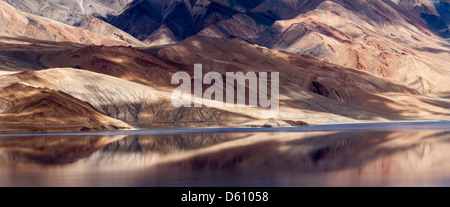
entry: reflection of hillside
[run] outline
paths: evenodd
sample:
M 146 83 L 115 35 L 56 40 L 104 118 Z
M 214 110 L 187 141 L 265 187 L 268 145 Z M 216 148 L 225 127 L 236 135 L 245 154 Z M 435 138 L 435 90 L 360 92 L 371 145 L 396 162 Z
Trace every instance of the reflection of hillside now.
M 250 135 L 241 134 L 215 133 L 205 133 L 203 134 L 184 134 L 162 135 L 139 135 L 129 136 L 123 139 L 106 145 L 85 159 L 80 159 L 77 164 L 82 166 L 86 165 L 90 166 L 95 165 L 100 165 L 106 167 L 122 168 L 131 166 L 138 167 L 153 166 L 160 163 L 165 163 L 174 160 L 182 159 L 192 154 L 196 154 L 206 149 L 214 148 L 214 146 L 228 143 L 232 143 L 250 136 Z
M 105 145 L 111 142 L 122 139 L 125 136 L 46 136 L 28 136 L 24 137 L 2 137 L 0 140 L 0 164 L 25 164 L 29 163 L 43 165 L 55 165 L 68 164 L 83 158 L 87 157 Z
M 450 151 L 450 133 L 445 131 L 355 131 L 349 132 L 227 133 L 127 136 L 95 136 L 1 137 L 0 142 L 0 161 L 3 169 L 0 173 L 0 177 L 12 173 L 16 176 L 10 179 L 43 180 L 45 185 L 61 184 L 52 180 L 55 175 L 60 181 L 72 185 L 112 185 L 118 181 L 122 185 L 197 185 L 219 185 L 241 185 L 254 184 L 261 181 L 267 185 L 312 185 L 342 182 L 344 185 L 368 182 L 377 182 L 378 178 L 371 180 L 374 176 L 393 179 L 397 176 L 408 175 L 412 176 L 431 175 L 435 172 L 448 173 L 450 169 L 448 159 Z M 29 178 L 24 175 L 30 171 L 41 176 Z M 39 167 L 31 167 L 19 168 L 25 164 L 33 164 Z M 333 175 L 327 180 L 323 180 L 325 175 Z
M 450 152 L 449 150 L 450 132 L 367 132 L 359 131 L 313 136 L 307 136 L 292 134 L 254 135 L 262 139 L 249 145 L 228 147 L 224 144 L 212 151 L 192 155 L 166 165 L 170 169 L 174 168 L 182 170 L 227 170 L 231 169 L 254 172 L 260 171 L 311 172 L 322 172 L 348 170 L 354 170 L 364 173 L 411 173 L 421 171 L 431 171 L 439 169 L 448 169 L 447 158 Z
M 215 133 L 193 134 L 153 135 L 134 135 L 126 137 L 120 136 L 104 137 L 98 136 L 64 137 L 57 136 L 43 137 L 6 137 L 1 139 L 0 146 L 3 163 L 29 163 L 58 165 L 76 162 L 81 166 L 90 166 L 100 164 L 104 166 L 130 166 L 143 167 L 158 166 L 158 169 L 176 169 L 193 172 L 205 170 L 235 170 L 250 171 L 319 172 L 354 170 L 364 173 L 385 173 L 431 171 L 442 169 L 446 170 L 448 166 L 446 161 L 450 151 L 450 133 L 442 131 L 397 132 L 377 131 L 354 131 L 352 132 L 326 133 L 311 132 L 267 133 Z
M 29 163 L 48 165 L 55 165 L 68 164 L 85 159 L 94 163 L 101 162 L 108 164 L 112 164 L 120 162 L 128 157 L 137 158 L 129 161 L 144 165 L 149 163 L 141 163 L 145 157 L 152 157 L 156 155 L 162 156 L 175 154 L 185 151 L 193 151 L 233 140 L 239 139 L 246 136 L 236 136 L 232 134 L 220 133 L 213 134 L 188 134 L 158 135 L 114 136 L 44 136 L 10 137 L 5 137 L 0 140 L 0 163 L 18 164 Z
M 102 153 L 127 153 L 131 152 L 133 153 L 138 152 L 145 153 L 152 152 L 156 152 L 164 154 L 176 153 L 182 151 L 186 151 L 199 149 L 226 142 L 234 140 L 239 139 L 239 137 L 232 134 L 220 134 L 217 133 L 213 134 L 186 134 L 164 135 L 159 135 L 129 136 L 123 139 L 109 144 L 105 146 L 101 149 Z

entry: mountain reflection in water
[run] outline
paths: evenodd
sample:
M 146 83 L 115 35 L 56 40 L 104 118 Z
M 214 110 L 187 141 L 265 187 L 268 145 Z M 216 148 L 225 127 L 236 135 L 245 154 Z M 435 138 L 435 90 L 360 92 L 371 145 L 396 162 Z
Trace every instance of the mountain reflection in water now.
M 0 136 L 0 186 L 412 186 L 448 186 L 450 177 L 450 130 L 382 130 L 371 130 L 301 131 L 230 132 L 226 133 L 202 133 L 118 135 L 52 135 Z

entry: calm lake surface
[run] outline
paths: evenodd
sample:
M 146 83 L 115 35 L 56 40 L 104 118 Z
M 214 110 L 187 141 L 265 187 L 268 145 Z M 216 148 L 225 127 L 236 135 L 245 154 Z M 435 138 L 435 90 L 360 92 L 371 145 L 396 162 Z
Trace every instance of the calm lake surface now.
M 450 186 L 450 122 L 423 122 L 413 123 L 356 124 L 313 126 L 293 128 L 243 129 L 201 129 L 147 130 L 105 132 L 0 135 L 0 186 Z

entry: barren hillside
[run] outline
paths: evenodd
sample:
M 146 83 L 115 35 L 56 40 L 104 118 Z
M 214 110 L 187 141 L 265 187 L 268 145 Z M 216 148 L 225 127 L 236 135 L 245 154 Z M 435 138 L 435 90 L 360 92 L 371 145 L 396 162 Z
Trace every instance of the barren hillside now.
M 88 17 L 88 21 L 84 28 L 70 26 L 60 22 L 31 14 L 24 13 L 4 2 L 0 2 L 0 33 L 3 36 L 19 36 L 42 40 L 63 41 L 86 44 L 117 45 L 125 45 L 142 46 L 141 42 L 128 34 L 100 20 L 93 17 Z

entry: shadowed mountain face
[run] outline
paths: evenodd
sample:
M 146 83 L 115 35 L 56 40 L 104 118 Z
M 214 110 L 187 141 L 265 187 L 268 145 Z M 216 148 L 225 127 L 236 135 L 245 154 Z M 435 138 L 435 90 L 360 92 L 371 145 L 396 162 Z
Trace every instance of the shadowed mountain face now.
M 154 37 L 153 33 L 159 33 L 162 29 L 167 36 L 174 38 L 169 41 L 181 41 L 192 35 L 199 34 L 209 34 L 224 37 L 236 37 L 248 40 L 253 40 L 257 38 L 258 34 L 269 28 L 275 20 L 290 18 L 296 14 L 308 11 L 318 5 L 321 1 L 307 1 L 303 2 L 283 1 L 275 1 L 259 0 L 255 1 L 237 0 L 171 0 L 167 1 L 151 0 L 136 0 L 129 4 L 124 12 L 118 16 L 109 18 L 108 21 L 112 24 L 131 34 L 139 39 L 151 43 L 159 37 Z
M 398 24 L 402 19 L 406 19 L 415 26 L 423 27 L 423 23 L 409 11 L 420 14 L 440 16 L 438 10 L 442 13 L 446 9 L 442 6 L 447 2 L 436 1 L 437 10 L 431 0 L 392 0 L 392 4 L 388 1 L 372 0 L 357 1 L 335 0 L 328 1 L 322 0 L 293 1 L 287 0 L 259 0 L 255 1 L 237 0 L 171 0 L 167 1 L 153 0 L 135 0 L 129 4 L 119 16 L 109 16 L 108 21 L 119 28 L 142 40 L 148 40 L 151 34 L 167 27 L 169 31 L 174 37 L 174 41 L 180 41 L 194 34 L 202 34 L 241 38 L 259 44 L 258 38 L 267 38 L 267 33 L 277 29 L 271 26 L 275 21 L 291 19 L 314 10 L 321 4 L 332 2 L 345 8 L 344 17 L 347 11 L 366 16 L 360 20 L 375 24 L 382 25 L 387 18 L 394 24 Z M 394 16 L 400 17 L 400 19 L 390 18 Z
M 436 15 L 423 13 L 421 14 L 422 18 L 426 21 L 431 29 L 444 38 L 446 38 L 450 43 L 450 2 L 438 1 L 434 1 L 435 6 L 438 14 Z
M 396 3 L 400 6 L 418 15 L 425 20 L 429 28 L 434 32 L 445 39 L 450 40 L 450 34 L 449 30 L 450 26 L 450 1 L 434 0 L 391 0 Z

